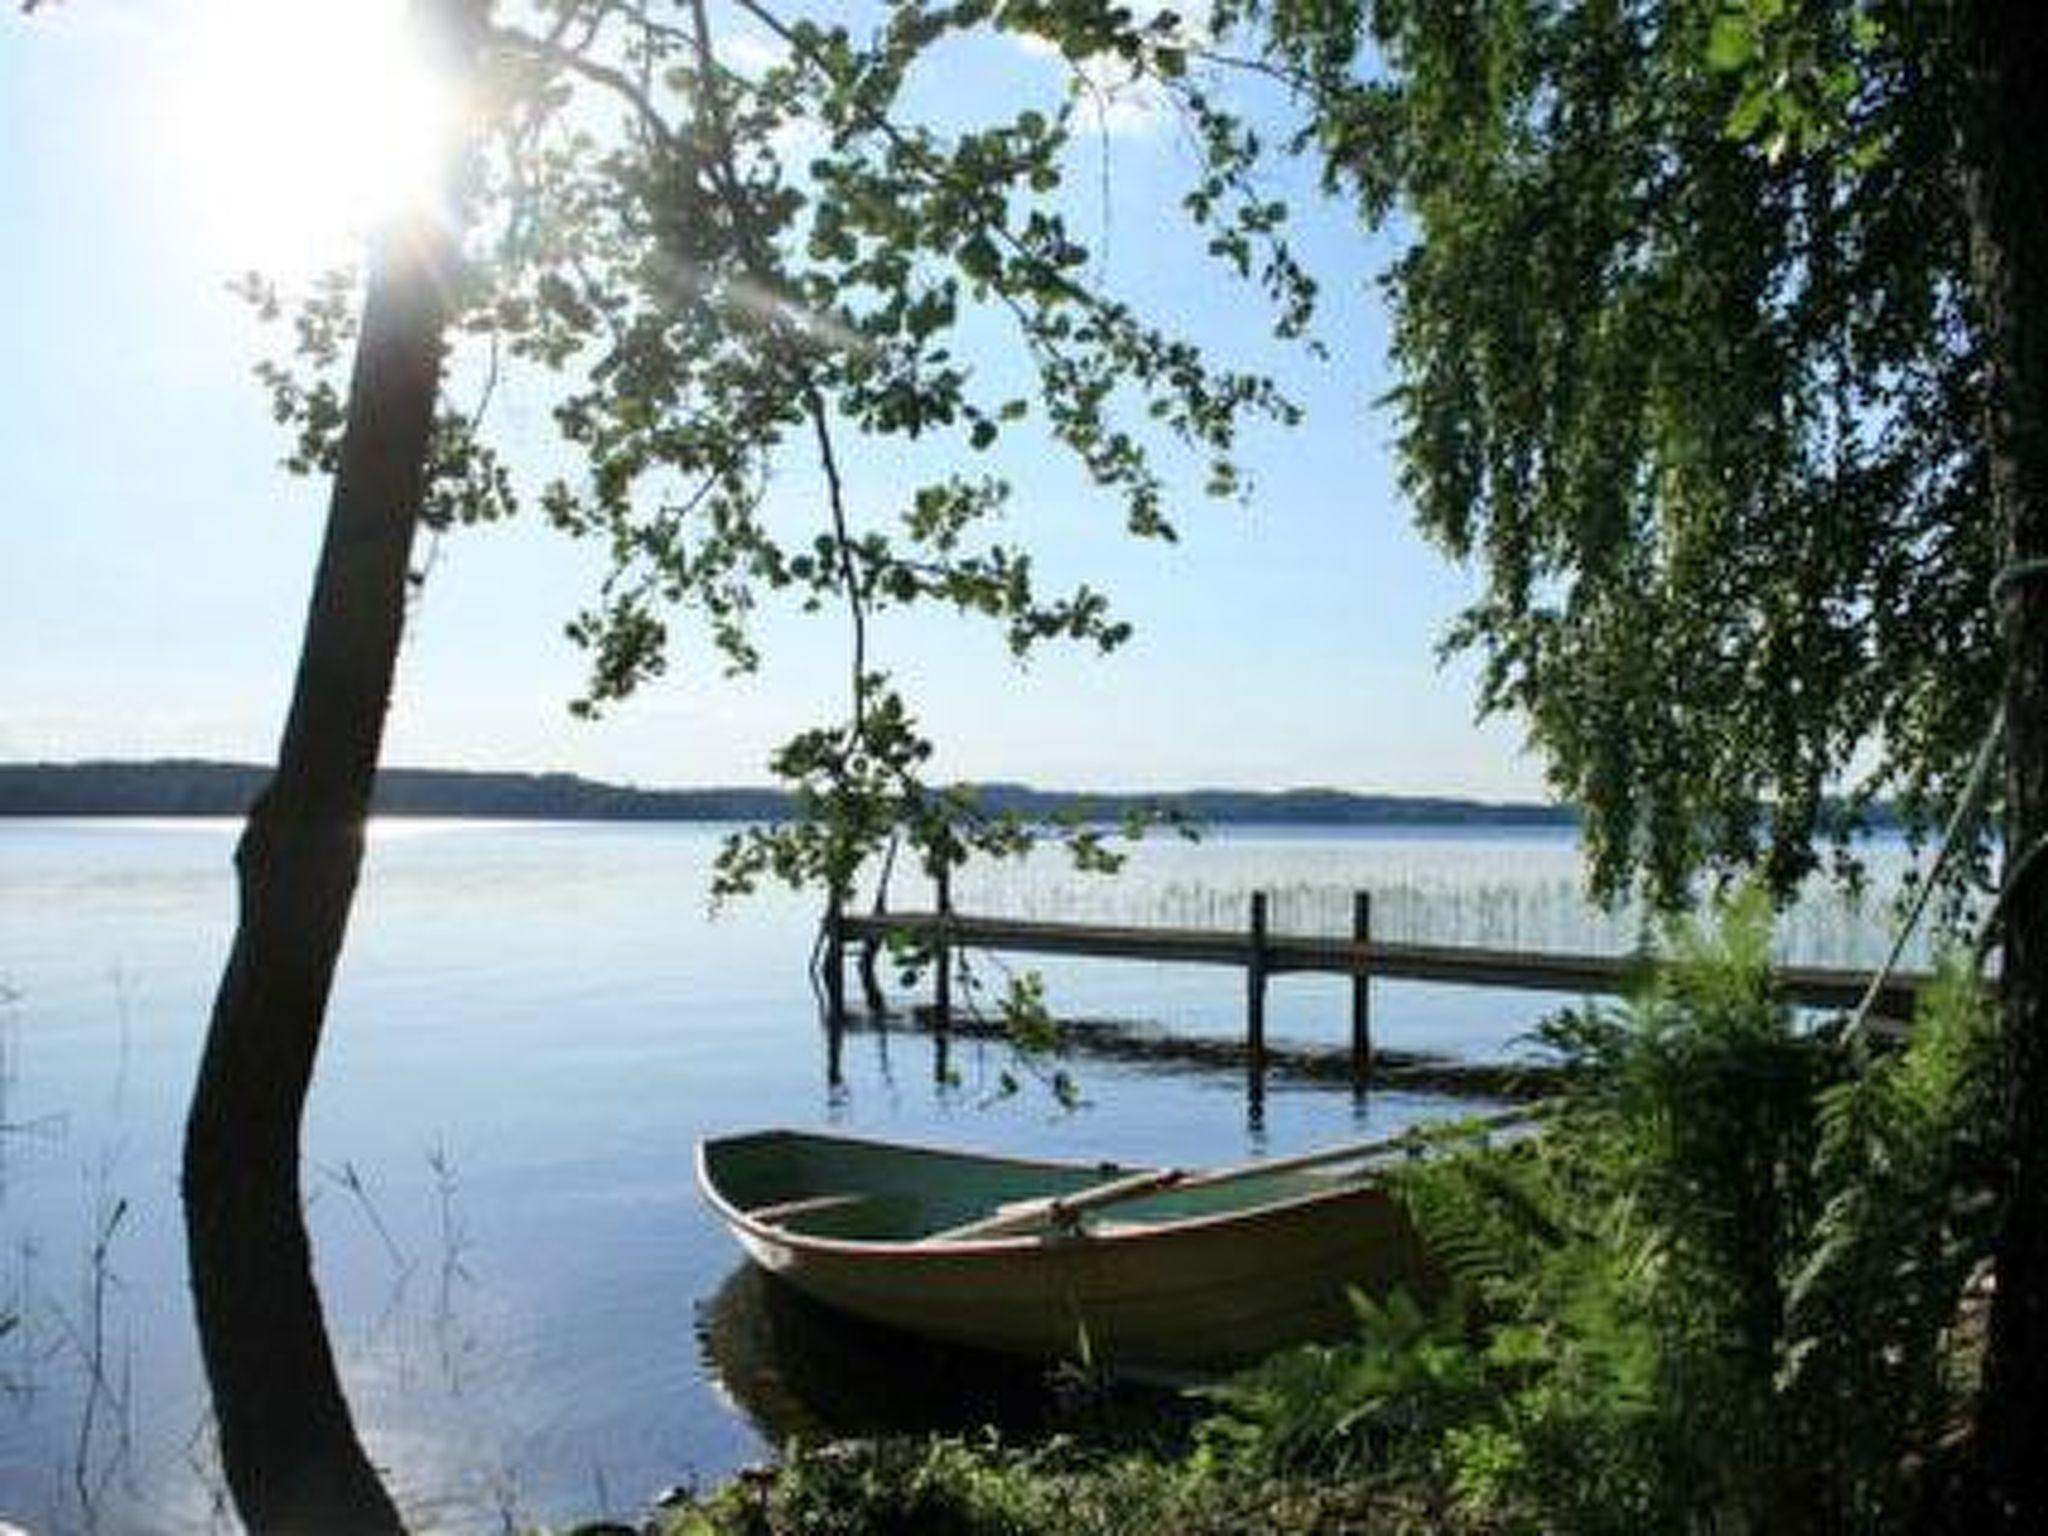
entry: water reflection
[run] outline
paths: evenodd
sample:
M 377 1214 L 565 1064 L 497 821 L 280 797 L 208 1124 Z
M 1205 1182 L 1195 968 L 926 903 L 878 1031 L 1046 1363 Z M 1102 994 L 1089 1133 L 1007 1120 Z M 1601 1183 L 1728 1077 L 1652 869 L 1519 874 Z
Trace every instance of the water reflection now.
M 1161 1388 L 1091 1380 L 1076 1366 L 1027 1361 L 988 1352 L 941 1345 L 827 1308 L 748 1262 L 740 1264 L 697 1309 L 696 1330 L 705 1373 L 735 1409 L 771 1444 L 895 1433 L 965 1431 L 996 1424 L 1011 1438 L 1030 1438 L 1067 1430 L 1142 1423 L 1156 1429 L 1185 1416 L 1181 1395 Z
M 1372 1055 L 1370 1076 L 1359 1077 L 1347 1048 L 1288 1040 L 1270 1041 L 1254 1052 L 1244 1042 L 1207 1033 L 1182 1034 L 1149 1021 L 1108 1018 L 1066 1018 L 1056 1021 L 1059 1043 L 1053 1060 L 1083 1076 L 1106 1064 L 1139 1067 L 1155 1078 L 1168 1076 L 1240 1085 L 1245 1107 L 1245 1153 L 1262 1156 L 1267 1150 L 1266 1109 L 1269 1088 L 1347 1089 L 1351 1127 L 1361 1130 L 1377 1127 L 1373 1101 L 1377 1095 L 1430 1094 L 1482 1111 L 1506 1101 L 1541 1096 L 1555 1087 L 1555 1068 L 1541 1059 L 1468 1059 L 1427 1051 L 1380 1049 Z M 953 1054 L 957 1041 L 976 1053 L 975 1063 L 1006 1059 L 1014 1067 L 1023 1060 L 1000 1019 L 964 1014 L 941 1030 L 923 1013 L 913 1015 L 904 1032 L 922 1037 L 932 1056 L 932 1079 L 941 1092 L 963 1086 Z M 827 1078 L 835 1097 L 843 1096 L 846 1039 L 850 1034 L 865 1034 L 873 1044 L 877 1078 L 893 1087 L 888 1050 L 897 1015 L 849 1012 L 835 1018 L 828 1012 L 821 1017 Z

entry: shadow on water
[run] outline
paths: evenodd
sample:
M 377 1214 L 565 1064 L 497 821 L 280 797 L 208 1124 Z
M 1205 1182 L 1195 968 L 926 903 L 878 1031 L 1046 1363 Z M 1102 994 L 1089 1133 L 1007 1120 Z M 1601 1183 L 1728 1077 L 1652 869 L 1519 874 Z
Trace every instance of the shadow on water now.
M 1195 1076 L 1242 1076 L 1250 1100 L 1261 1099 L 1268 1084 L 1314 1087 L 1352 1086 L 1362 1094 L 1369 1087 L 1480 1100 L 1517 1100 L 1543 1097 L 1557 1088 L 1557 1071 L 1542 1063 L 1524 1060 L 1477 1059 L 1381 1047 L 1372 1054 L 1369 1084 L 1357 1083 L 1349 1049 L 1282 1040 L 1268 1041 L 1256 1056 L 1242 1040 L 1176 1032 L 1149 1021 L 1096 1018 L 1067 1018 L 1058 1020 L 1059 1056 L 1140 1067 L 1150 1072 Z M 849 1010 L 835 1024 L 829 1013 L 821 1016 L 828 1084 L 841 1078 L 845 1034 L 870 1035 L 885 1043 L 894 1033 L 925 1038 L 933 1051 L 934 1075 L 944 1078 L 949 1038 L 1004 1043 L 1011 1037 L 1001 1018 L 955 1013 L 941 1029 L 927 1008 L 919 1007 L 906 1013 L 876 1014 Z
M 742 1263 L 697 1310 L 696 1329 L 705 1372 L 737 1410 L 773 1445 L 853 1436 L 966 1431 L 994 1425 L 1010 1439 L 1029 1440 L 1069 1432 L 1115 1442 L 1159 1442 L 1184 1432 L 1193 1415 L 1187 1397 L 1168 1388 L 1098 1380 L 1072 1364 L 1052 1364 L 937 1344 L 827 1308 L 750 1263 Z

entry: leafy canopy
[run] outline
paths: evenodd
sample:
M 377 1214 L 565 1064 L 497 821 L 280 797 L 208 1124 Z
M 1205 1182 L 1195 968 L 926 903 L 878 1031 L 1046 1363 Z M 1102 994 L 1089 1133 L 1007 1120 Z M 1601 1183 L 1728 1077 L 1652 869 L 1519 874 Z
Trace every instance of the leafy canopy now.
M 1610 894 L 1638 878 L 1673 902 L 1697 869 L 1759 866 L 1782 892 L 1849 837 L 1875 798 L 1897 799 L 1916 826 L 1954 794 L 1987 720 L 1998 664 L 1986 590 L 1996 556 L 1980 430 L 1984 398 L 1981 326 L 1971 307 L 1953 131 L 1956 72 L 1935 8 L 1902 0 L 1664 0 L 1633 6 L 1607 0 L 1281 0 L 1268 8 L 1276 53 L 1313 82 L 1329 179 L 1353 191 L 1367 218 L 1413 237 L 1390 274 L 1403 480 L 1428 535 L 1485 579 L 1447 643 L 1482 660 L 1482 707 L 1523 717 L 1560 793 L 1583 807 L 1594 884 Z
M 1130 632 L 1095 587 L 1047 590 L 1026 540 L 1003 526 L 1013 487 L 982 464 L 1009 434 L 1032 429 L 1081 468 L 1139 539 L 1172 540 L 1167 445 L 1194 456 L 1211 495 L 1239 494 L 1238 433 L 1248 419 L 1292 423 L 1297 411 L 1267 377 L 1222 367 L 1100 284 L 1087 234 L 1091 199 L 1068 188 L 1104 68 L 1165 104 L 1195 150 L 1182 207 L 1224 279 L 1263 291 L 1281 337 L 1305 338 L 1316 289 L 1287 249 L 1284 207 L 1260 189 L 1261 138 L 1218 96 L 1214 35 L 1163 9 L 1144 13 L 1094 0 L 896 0 L 861 37 L 829 6 L 814 20 L 749 0 L 712 10 L 703 0 L 541 0 L 500 12 L 490 35 L 491 129 L 475 159 L 470 199 L 475 251 L 460 299 L 458 377 L 537 376 L 568 456 L 494 439 L 487 410 L 446 412 L 440 426 L 428 516 L 436 527 L 504 518 L 527 505 L 609 557 L 601 592 L 568 628 L 591 662 L 579 713 L 596 713 L 666 670 L 685 614 L 730 671 L 756 667 L 755 620 L 771 600 L 845 611 L 849 626 L 846 718 L 797 735 L 773 759 L 813 818 L 731 844 L 720 888 L 742 890 L 766 874 L 845 891 L 862 862 L 902 830 L 932 866 L 1028 845 L 1035 830 L 978 814 L 965 794 L 923 782 L 931 747 L 878 657 L 877 616 L 915 604 L 937 604 L 996 623 L 1019 658 L 1051 640 L 1114 649 Z M 348 285 L 336 279 L 293 306 L 294 356 L 262 370 L 300 471 L 331 468 L 341 419 L 339 368 L 353 338 Z M 911 100 L 973 40 L 1014 51 L 1017 76 L 1041 79 L 1045 54 L 1065 62 L 1066 83 L 960 128 L 919 118 Z M 943 466 L 895 500 L 854 483 L 844 438 L 941 447 L 904 462 Z M 1066 829 L 1084 864 L 1109 859 L 1099 831 Z M 247 293 L 273 319 L 287 306 L 255 277 Z M 802 504 L 770 493 L 797 474 L 814 488 Z M 532 476 L 533 459 L 574 468 Z

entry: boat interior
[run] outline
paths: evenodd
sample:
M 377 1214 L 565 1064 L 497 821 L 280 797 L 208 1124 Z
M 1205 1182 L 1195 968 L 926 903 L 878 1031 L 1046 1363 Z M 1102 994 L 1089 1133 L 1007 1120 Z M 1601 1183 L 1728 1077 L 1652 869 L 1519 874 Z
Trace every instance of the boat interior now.
M 911 1242 L 945 1236 L 1004 1211 L 1097 1187 L 1140 1171 L 1121 1165 L 1043 1163 L 778 1131 L 708 1141 L 703 1148 L 705 1178 L 725 1200 L 752 1219 L 794 1234 L 859 1240 Z M 1358 1178 L 1356 1171 L 1299 1170 L 1237 1178 L 1222 1184 L 1156 1191 L 1115 1202 L 1084 1218 L 1084 1228 L 1104 1234 L 1205 1215 L 1239 1212 L 1268 1203 L 1350 1187 Z

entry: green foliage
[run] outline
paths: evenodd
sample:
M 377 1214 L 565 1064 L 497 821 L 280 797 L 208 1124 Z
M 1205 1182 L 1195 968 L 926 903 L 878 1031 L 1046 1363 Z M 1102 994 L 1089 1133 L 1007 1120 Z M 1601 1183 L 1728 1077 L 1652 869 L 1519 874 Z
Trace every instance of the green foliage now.
M 1462 1307 L 1454 1300 L 1431 1310 L 1401 1292 L 1379 1301 L 1355 1294 L 1361 1332 L 1357 1341 L 1334 1347 L 1310 1346 L 1282 1353 L 1223 1385 L 1202 1392 L 1218 1409 L 1200 1428 L 1194 1464 L 1199 1473 L 1259 1478 L 1355 1474 L 1432 1475 L 1445 1431 L 1474 1417 L 1494 1391 L 1484 1360 L 1466 1340 Z
M 1951 968 L 1924 1002 L 1908 1049 L 1822 1095 L 1816 1173 L 1825 1200 L 1789 1279 L 1787 1328 L 1778 1385 L 1804 1418 L 1800 1433 L 1810 1444 L 1835 1447 L 1833 1501 L 1844 1524 L 1897 1523 L 1912 1512 L 1915 1465 L 1899 1453 L 1902 1445 L 1929 1452 L 1957 1429 L 1977 1360 L 1958 1334 L 1958 1298 L 1991 1249 L 2002 1148 L 2000 1078 L 1991 1001 L 1977 981 Z
M 1662 1476 L 1658 1338 L 1633 1300 L 1620 1252 L 1589 1229 L 1566 1228 L 1563 1213 L 1583 1208 L 1587 1194 L 1554 1149 L 1525 1146 L 1416 1166 L 1398 1176 L 1405 1199 L 1458 1288 L 1432 1312 L 1399 1295 L 1362 1311 L 1357 1341 L 1284 1353 L 1211 1394 L 1220 1411 L 1199 1428 L 1195 1470 L 1211 1477 L 1303 1476 L 1344 1479 L 1429 1502 L 1444 1521 L 1485 1528 L 1628 1532 L 1676 1527 L 1684 1518 L 1683 1483 Z
M 1714 20 L 1708 47 L 1708 63 L 1717 70 L 1736 76 L 1740 87 L 1725 128 L 1730 137 L 1761 142 L 1774 162 L 1795 150 L 1810 154 L 1845 145 L 1857 170 L 1870 170 L 1890 148 L 1881 128 L 1866 109 L 1865 86 L 1896 59 L 1898 26 L 1925 20 L 1898 4 L 1815 5 L 1776 0 L 1731 0 Z
M 1429 536 L 1484 575 L 1484 588 L 1447 640 L 1482 662 L 1482 706 L 1524 719 L 1562 797 L 1581 807 L 1595 884 L 1610 894 L 1639 878 L 1675 906 L 1700 868 L 1760 869 L 1781 893 L 1849 838 L 1870 799 L 1898 797 L 1915 825 L 1929 826 L 1964 777 L 2001 664 L 1985 590 L 1997 560 L 1982 441 L 1986 379 L 1957 163 L 1956 63 L 1939 8 L 1905 0 L 1656 0 L 1650 4 L 1274 0 L 1274 55 L 1310 80 L 1330 181 L 1351 190 L 1369 220 L 1410 238 L 1385 281 L 1392 304 L 1403 483 Z
M 1604 1238 L 1619 1245 L 1646 1282 L 1645 1299 L 1673 1310 L 1659 1325 L 1686 1334 L 1692 1370 L 1734 1375 L 1701 1385 L 1701 1400 L 1750 1402 L 1766 1397 L 1785 1314 L 1783 1280 L 1792 1247 L 1810 1226 L 1817 1201 L 1814 1179 L 1817 1094 L 1839 1071 L 1838 1054 L 1825 1040 L 1796 1030 L 1790 1008 L 1771 996 L 1769 907 L 1754 890 L 1727 907 L 1715 934 L 1687 924 L 1673 930 L 1673 952 L 1623 1014 L 1589 1012 L 1559 1020 L 1546 1033 L 1566 1064 L 1569 1084 L 1561 1130 L 1595 1174 L 1618 1223 Z M 1770 1436 L 1770 1425 L 1727 1425 L 1711 1428 L 1713 1438 Z
M 1067 1111 L 1080 1108 L 1084 1102 L 1077 1082 L 1065 1068 L 1053 1062 L 1062 1042 L 1057 1021 L 1048 1004 L 1043 975 L 1034 971 L 1006 974 L 996 1006 L 1006 1039 L 1021 1070 L 1035 1076 L 1054 1102 Z M 1016 1093 L 1021 1084 L 1015 1071 L 1006 1067 L 998 1073 L 998 1092 L 1006 1096 Z
M 1009 1476 L 1000 1461 L 965 1443 L 939 1441 L 928 1447 L 909 1442 L 884 1442 L 871 1450 L 852 1448 L 795 1458 L 789 1474 L 777 1480 L 758 1510 L 759 1529 L 850 1536 L 867 1531 L 930 1531 L 935 1536 L 992 1536 L 1045 1528 L 1053 1511 L 1053 1489 L 1047 1481 Z
M 1924 1472 L 1970 1391 L 1970 1360 L 1953 1337 L 1965 1280 L 1988 1250 L 1995 1143 L 1987 1008 L 1975 987 L 1953 976 L 1930 997 L 1911 1045 L 1856 1072 L 1852 1051 L 1828 1032 L 1806 1029 L 1769 993 L 1767 907 L 1753 894 L 1728 909 L 1717 932 L 1674 930 L 1672 952 L 1626 1009 L 1569 1016 L 1547 1032 L 1567 1065 L 1565 1093 L 1542 1138 L 1399 1170 L 1396 1185 L 1458 1290 L 1453 1303 L 1431 1314 L 1400 1298 L 1364 1312 L 1358 1340 L 1278 1357 L 1214 1395 L 1220 1411 L 1201 1429 L 1197 1468 L 1212 1476 L 1336 1475 L 1383 1488 L 1428 1488 L 1468 1521 L 1564 1531 L 1900 1529 L 1914 1518 Z
M 1064 1440 L 1029 1450 L 996 1442 L 939 1439 L 862 1442 L 793 1451 L 772 1474 L 746 1478 L 710 1498 L 664 1513 L 655 1526 L 662 1536 L 952 1536 L 1241 1536 L 1250 1531 L 1282 1536 L 1369 1530 L 1389 1536 L 1442 1532 L 1448 1527 L 1412 1502 L 1338 1485 L 1193 1477 L 1169 1461 L 1143 1456 L 1094 1454 Z
M 1293 421 L 1297 411 L 1266 378 L 1220 366 L 1101 284 L 1065 175 L 1088 124 L 1089 68 L 1105 60 L 1170 103 L 1192 132 L 1189 230 L 1233 282 L 1263 290 L 1282 336 L 1304 335 L 1316 288 L 1288 251 L 1284 210 L 1259 185 L 1264 145 L 1222 98 L 1203 31 L 1169 11 L 1137 12 L 1098 0 L 996 5 L 986 0 L 894 0 L 863 38 L 822 7 L 817 21 L 741 0 L 749 51 L 714 33 L 707 8 L 622 0 L 539 0 L 510 6 L 488 37 L 488 122 L 469 185 L 474 258 L 458 293 L 456 379 L 480 378 L 483 404 L 515 383 L 550 404 L 560 450 L 494 444 L 486 408 L 444 411 L 435 443 L 428 508 L 435 528 L 538 508 L 551 525 L 605 552 L 602 588 L 567 630 L 591 661 L 578 713 L 604 710 L 694 650 L 676 630 L 691 617 L 710 655 L 731 672 L 755 668 L 757 618 L 771 604 L 845 610 L 849 631 L 846 718 L 789 740 L 771 766 L 796 789 L 803 821 L 737 841 L 719 868 L 721 892 L 773 878 L 845 892 L 854 869 L 899 833 L 934 866 L 1014 851 L 1055 830 L 976 813 L 968 795 L 923 781 L 931 746 L 876 658 L 881 615 L 934 604 L 993 623 L 1018 658 L 1054 641 L 1114 650 L 1130 630 L 1093 586 L 1048 590 L 1025 540 L 1002 528 L 1012 491 L 991 457 L 1010 434 L 1029 431 L 1067 456 L 1141 538 L 1170 539 L 1167 456 L 1187 457 L 1216 495 L 1241 494 L 1237 437 L 1248 420 Z M 259 370 L 300 472 L 331 470 L 353 322 L 346 285 L 324 282 L 294 308 L 254 277 L 243 292 L 265 318 L 292 321 L 291 356 Z M 944 131 L 906 106 L 948 54 L 978 38 L 1039 41 L 1069 63 L 1068 85 Z M 887 495 L 853 484 L 843 436 L 940 450 L 903 460 L 923 482 Z M 1099 864 L 1100 837 L 1073 829 L 1077 858 Z M 787 494 L 792 475 L 814 476 L 807 499 Z

